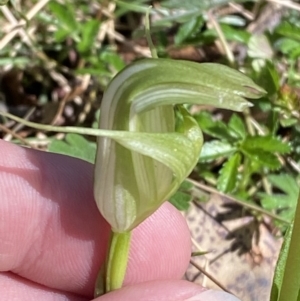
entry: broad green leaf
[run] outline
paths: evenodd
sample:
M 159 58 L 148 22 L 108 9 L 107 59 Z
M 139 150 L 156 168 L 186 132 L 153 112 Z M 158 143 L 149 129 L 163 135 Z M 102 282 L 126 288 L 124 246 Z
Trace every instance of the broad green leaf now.
M 98 33 L 100 25 L 99 21 L 95 19 L 93 19 L 88 21 L 81 26 L 81 39 L 77 46 L 78 51 L 82 54 L 85 54 L 89 52 L 92 48 Z
M 239 153 L 235 153 L 229 160 L 224 163 L 220 172 L 220 175 L 217 182 L 217 186 L 218 190 L 219 190 L 226 193 L 231 192 L 235 189 L 237 183 L 238 169 L 241 163 L 241 156 Z
M 290 152 L 291 150 L 290 146 L 286 143 L 270 135 L 266 136 L 248 136 L 244 141 L 242 144 L 243 149 L 250 150 L 255 152 L 255 150 L 261 150 L 266 152 L 275 153 L 285 154 Z
M 218 140 L 211 140 L 213 141 L 205 142 L 202 148 L 201 153 L 199 160 L 199 162 L 209 162 L 222 157 L 226 157 L 233 153 L 235 150 L 236 152 L 236 147 L 235 147 L 227 142 Z
M 84 138 L 81 136 L 77 134 L 67 134 L 65 138 L 65 141 L 59 140 L 53 140 L 50 144 L 48 148 L 49 151 L 51 152 L 63 154 L 74 157 L 82 159 L 89 162 L 94 163 L 95 159 L 96 151 L 96 143 L 93 143 L 88 141 Z
M 231 130 L 237 134 L 238 138 L 243 139 L 245 138 L 247 133 L 244 122 L 243 121 L 237 114 L 233 114 L 230 119 L 228 125 Z

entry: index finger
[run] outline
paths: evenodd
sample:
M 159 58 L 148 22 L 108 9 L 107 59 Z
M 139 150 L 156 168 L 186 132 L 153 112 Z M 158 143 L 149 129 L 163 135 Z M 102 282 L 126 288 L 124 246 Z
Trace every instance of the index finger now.
M 52 288 L 68 291 L 92 297 L 96 276 L 100 267 L 104 262 L 110 228 L 97 209 L 92 193 L 93 166 L 83 161 L 65 156 L 22 148 L 0 140 L 1 155 L 0 160 L 0 191 L 1 195 L 0 208 L 0 271 L 11 271 L 23 277 Z M 125 284 L 160 279 L 177 279 L 182 277 L 188 263 L 190 255 L 190 242 L 189 231 L 183 218 L 170 204 L 165 204 L 152 216 L 134 231 L 131 246 L 130 257 Z

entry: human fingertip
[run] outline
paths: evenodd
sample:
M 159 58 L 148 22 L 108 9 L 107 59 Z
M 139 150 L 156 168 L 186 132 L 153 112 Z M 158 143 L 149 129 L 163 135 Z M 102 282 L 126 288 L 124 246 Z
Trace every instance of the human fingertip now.
M 242 301 L 233 295 L 223 291 L 211 290 L 207 290 L 202 292 L 187 299 L 183 300 L 184 301 Z

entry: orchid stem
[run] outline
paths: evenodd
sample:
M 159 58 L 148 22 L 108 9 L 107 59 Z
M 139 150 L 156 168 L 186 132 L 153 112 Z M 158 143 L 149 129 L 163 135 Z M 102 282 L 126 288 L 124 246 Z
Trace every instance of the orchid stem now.
M 123 283 L 126 271 L 128 260 L 130 245 L 131 232 L 117 233 L 111 231 L 111 239 L 109 249 L 106 268 L 105 288 L 106 292 L 107 292 L 121 288 Z
M 157 52 L 152 40 L 151 36 L 150 25 L 150 12 L 152 7 L 150 6 L 147 11 L 146 13 L 145 20 L 145 33 L 147 42 L 150 49 L 152 58 L 158 58 Z
M 118 233 L 111 231 L 111 235 L 109 245 L 106 261 L 99 271 L 95 285 L 94 297 L 96 298 L 104 294 L 117 289 L 121 288 L 125 277 L 128 260 L 130 245 L 131 231 L 128 232 Z

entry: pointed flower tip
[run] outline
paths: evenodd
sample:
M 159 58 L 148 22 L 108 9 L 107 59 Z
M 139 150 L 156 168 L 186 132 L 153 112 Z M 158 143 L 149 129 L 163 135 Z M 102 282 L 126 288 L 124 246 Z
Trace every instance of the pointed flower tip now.
M 267 91 L 261 87 L 255 84 L 250 86 L 246 85 L 244 86 L 248 92 L 249 94 L 249 99 L 250 97 L 253 98 L 260 98 L 266 94 L 267 94 Z
M 240 110 L 241 112 L 248 108 L 253 107 L 253 103 L 252 103 L 248 101 L 244 103 L 243 103 L 240 108 Z

